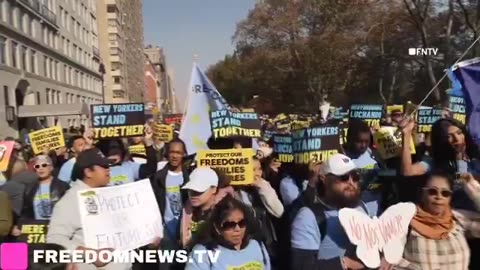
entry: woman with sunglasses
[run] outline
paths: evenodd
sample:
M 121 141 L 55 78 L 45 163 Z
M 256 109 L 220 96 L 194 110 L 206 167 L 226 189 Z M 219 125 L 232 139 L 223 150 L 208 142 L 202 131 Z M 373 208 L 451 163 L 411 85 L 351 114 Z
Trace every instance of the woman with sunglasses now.
M 21 217 L 22 220 L 49 220 L 51 216 L 55 203 L 59 201 L 60 199 L 70 187 L 69 184 L 57 179 L 53 175 L 54 170 L 52 161 L 49 156 L 41 155 L 32 159 L 34 169 L 37 175 L 39 180 L 31 190 L 26 194 Z
M 428 178 L 425 184 L 422 188 L 420 201 L 417 206 L 417 212 L 410 224 L 410 231 L 408 235 L 404 253 L 402 261 L 393 269 L 406 270 L 427 269 L 450 270 L 448 269 L 465 270 L 469 269 L 470 250 L 465 235 L 476 237 L 480 237 L 480 214 L 463 210 L 452 210 L 451 206 L 452 188 L 452 182 L 448 175 L 444 173 L 433 173 Z
M 227 196 L 220 202 L 215 207 L 209 220 L 202 229 L 198 237 L 191 256 L 191 262 L 187 264 L 185 270 L 192 270 L 209 269 L 213 270 L 236 269 L 257 269 L 270 270 L 270 259 L 263 243 L 254 237 L 254 232 L 258 229 L 255 225 L 254 218 L 249 214 L 250 212 L 244 204 L 230 196 Z M 199 251 L 209 251 L 218 251 L 218 257 L 216 261 L 212 261 L 208 256 L 198 257 Z

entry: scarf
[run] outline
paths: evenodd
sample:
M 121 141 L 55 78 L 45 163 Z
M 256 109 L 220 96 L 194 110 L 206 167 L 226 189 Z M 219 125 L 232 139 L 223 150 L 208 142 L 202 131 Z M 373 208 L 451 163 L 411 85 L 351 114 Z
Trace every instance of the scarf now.
M 453 229 L 454 225 L 453 215 L 450 207 L 443 216 L 435 216 L 423 210 L 421 207 L 417 206 L 417 211 L 411 222 L 411 228 L 421 235 L 429 239 L 437 240 L 446 239 L 448 238 L 449 232 Z

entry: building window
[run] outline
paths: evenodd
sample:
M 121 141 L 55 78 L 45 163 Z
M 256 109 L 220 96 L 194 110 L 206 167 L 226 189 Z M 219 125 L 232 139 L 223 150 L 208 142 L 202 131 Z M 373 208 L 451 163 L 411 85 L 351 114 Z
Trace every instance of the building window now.
M 56 95 L 57 93 L 57 100 L 58 104 L 62 104 L 62 96 L 60 91 L 57 91 Z
M 27 66 L 27 47 L 23 46 L 21 48 L 21 59 L 22 67 L 20 67 L 27 71 L 30 69 Z
M 54 34 L 54 47 L 57 51 L 59 48 L 59 36 L 58 34 Z
M 0 19 L 1 21 L 5 21 L 4 12 L 5 8 L 4 7 L 4 0 L 0 0 Z
M 43 30 L 43 42 L 48 45 L 48 30 L 46 26 L 44 25 L 42 26 Z
M 41 104 L 41 97 L 40 92 L 36 92 L 36 104 L 39 105 Z
M 6 56 L 7 54 L 6 47 L 7 49 L 6 44 L 7 39 L 5 37 L 1 36 L 0 37 L 0 64 L 6 64 Z
M 31 36 L 34 38 L 36 38 L 36 26 L 35 19 L 33 18 L 31 18 L 30 22 Z
M 110 41 L 116 41 L 117 39 L 117 34 L 109 34 L 108 38 L 109 38 Z
M 22 15 L 22 31 L 27 34 L 29 34 L 29 26 L 30 26 L 29 22 L 29 18 L 28 14 L 24 13 Z
M 11 4 L 9 5 L 8 5 L 10 9 L 11 10 L 6 10 L 5 15 L 7 16 L 8 20 L 8 24 L 13 26 L 13 14 L 12 12 L 13 8 Z M 12 3 L 11 1 L 10 3 Z
M 70 84 L 73 85 L 74 85 L 74 75 L 72 67 L 69 67 L 70 80 Z
M 74 36 L 77 37 L 78 33 L 78 23 L 77 25 L 75 18 L 74 20 L 72 16 L 72 22 L 74 29 Z
M 114 76 L 113 79 L 114 79 L 114 83 L 116 84 L 120 84 L 120 80 L 121 81 L 119 76 Z
M 61 74 L 60 65 L 58 61 L 55 61 L 55 67 L 57 80 L 61 82 L 62 81 L 61 76 Z
M 34 74 L 38 74 L 37 61 L 36 51 L 32 50 L 30 56 L 30 62 L 32 71 Z
M 46 88 L 46 104 L 51 104 L 51 95 L 50 97 L 51 90 L 48 88 Z
M 49 32 L 48 38 L 49 36 L 49 46 L 53 48 L 54 46 L 54 35 L 53 31 L 49 31 L 48 34 Z
M 10 105 L 9 98 L 9 91 L 8 86 L 4 85 L 3 87 L 4 93 L 4 102 L 5 106 L 9 106 Z
M 11 62 L 12 66 L 17 68 L 18 66 L 17 57 L 18 43 L 17 43 L 13 41 L 12 40 L 12 45 L 11 58 Z
M 53 59 L 50 59 L 51 73 L 51 78 L 54 80 L 58 79 L 56 77 L 57 74 L 56 71 L 56 67 L 55 63 Z
M 49 60 L 47 56 L 44 56 L 44 76 L 48 78 L 50 77 L 50 71 Z

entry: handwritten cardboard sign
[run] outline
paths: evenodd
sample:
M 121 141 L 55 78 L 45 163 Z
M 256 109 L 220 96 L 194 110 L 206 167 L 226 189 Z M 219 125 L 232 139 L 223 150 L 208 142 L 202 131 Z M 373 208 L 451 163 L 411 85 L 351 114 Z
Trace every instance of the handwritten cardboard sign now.
M 95 138 L 99 139 L 144 136 L 144 131 L 145 115 L 143 103 L 126 103 L 124 104 L 99 104 L 91 105 L 92 128 L 95 133 Z
M 218 110 L 210 112 L 210 117 L 212 132 L 214 138 L 226 138 L 240 136 L 248 137 L 253 138 L 261 138 L 261 127 L 260 120 L 257 113 L 235 113 L 228 110 Z
M 379 252 L 382 252 L 387 262 L 391 264 L 398 264 L 403 256 L 409 225 L 416 212 L 416 206 L 412 203 L 399 203 L 388 208 L 379 218 L 375 217 L 372 219 L 364 213 L 356 209 L 348 208 L 344 208 L 339 211 L 339 220 L 347 235 L 351 243 L 356 245 L 356 255 L 368 268 L 373 269 L 380 267 L 380 256 Z
M 252 149 L 227 149 L 223 150 L 215 150 L 199 151 L 196 158 L 198 167 L 211 167 L 219 170 L 229 178 L 231 185 L 247 185 L 254 182 L 253 167 L 253 161 L 252 157 L 256 154 Z
M 377 145 L 377 149 L 380 155 L 384 159 L 388 159 L 396 157 L 401 154 L 402 146 L 402 134 L 397 132 L 397 127 L 381 127 L 373 136 L 375 144 Z M 410 150 L 411 154 L 415 154 L 416 152 L 415 146 L 413 142 L 413 137 L 411 141 Z
M 432 128 L 432 125 L 437 121 L 442 118 L 442 114 L 443 110 L 441 109 L 437 109 L 430 107 L 423 107 L 418 109 L 416 116 L 417 129 L 418 133 L 430 133 Z
M 152 125 L 153 132 L 153 136 L 157 139 L 162 142 L 170 142 L 173 138 L 173 128 L 171 125 L 161 124 L 156 123 Z
M 163 237 L 163 231 L 162 218 L 149 179 L 132 183 L 109 187 L 96 188 L 78 191 L 77 198 L 79 203 L 81 219 L 85 242 L 85 246 L 95 249 L 110 248 L 121 251 L 128 251 L 152 243 L 156 237 Z
M 168 114 L 163 117 L 163 122 L 168 125 L 176 124 L 181 125 L 182 123 L 183 118 L 183 114 Z
M 294 156 L 295 163 L 302 164 L 307 164 L 311 162 L 318 162 L 327 160 L 331 156 L 339 152 L 340 152 L 340 128 L 337 126 L 322 126 L 299 130 L 292 132 L 292 149 Z
M 31 244 L 40 244 L 45 243 L 46 236 L 48 231 L 48 227 L 49 221 L 47 220 L 28 220 L 30 221 L 25 221 L 21 224 L 19 228 L 21 232 L 21 235 L 17 237 L 17 241 L 26 243 Z
M 285 163 L 290 163 L 294 160 L 292 144 L 292 139 L 291 135 L 276 134 L 274 135 L 273 136 L 273 146 L 274 152 L 278 154 L 278 158 L 280 162 Z
M 63 132 L 61 127 L 57 126 L 54 127 L 43 129 L 29 133 L 29 136 L 33 152 L 36 154 L 42 153 L 43 149 L 54 150 L 61 148 L 65 146 L 65 142 Z
M 450 95 L 449 98 L 449 106 L 452 118 L 464 124 L 466 123 L 466 108 L 465 101 L 463 97 Z
M 15 142 L 13 141 L 1 141 L 0 144 L 0 172 L 3 172 L 7 170 L 8 166 L 13 150 Z
M 361 119 L 365 122 L 371 127 L 375 127 L 380 125 L 380 121 L 384 116 L 384 112 L 383 105 L 369 105 L 365 104 L 357 105 L 359 104 L 355 105 L 351 105 L 350 110 L 350 118 L 355 119 Z

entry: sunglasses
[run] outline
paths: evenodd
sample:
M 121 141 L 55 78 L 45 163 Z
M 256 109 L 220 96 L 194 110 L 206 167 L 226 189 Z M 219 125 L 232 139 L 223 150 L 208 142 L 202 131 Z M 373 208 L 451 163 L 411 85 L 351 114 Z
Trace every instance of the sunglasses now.
M 37 169 L 42 168 L 40 167 L 45 168 L 49 166 L 49 164 L 44 163 L 42 164 L 38 164 L 34 165 L 34 168 Z
M 232 230 L 236 228 L 237 226 L 242 229 L 246 227 L 246 221 L 243 219 L 237 222 L 231 221 L 224 222 L 221 226 L 221 229 L 225 231 L 228 230 Z
M 440 189 L 442 190 L 435 188 L 423 188 L 423 190 L 425 190 L 429 196 L 439 196 L 439 195 L 445 198 L 447 198 L 451 197 L 452 193 L 452 191 L 447 189 Z
M 354 181 L 352 182 L 356 182 L 360 181 L 360 175 L 357 171 L 353 171 L 344 175 L 339 176 L 335 175 L 332 176 L 334 176 L 339 180 L 342 182 L 347 182 L 351 179 L 350 178 Z

